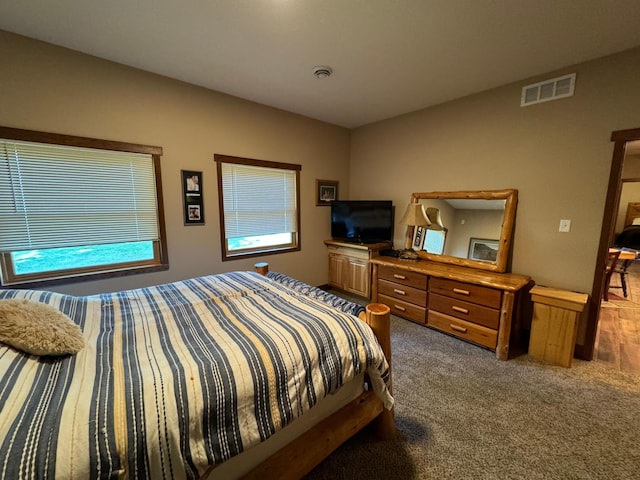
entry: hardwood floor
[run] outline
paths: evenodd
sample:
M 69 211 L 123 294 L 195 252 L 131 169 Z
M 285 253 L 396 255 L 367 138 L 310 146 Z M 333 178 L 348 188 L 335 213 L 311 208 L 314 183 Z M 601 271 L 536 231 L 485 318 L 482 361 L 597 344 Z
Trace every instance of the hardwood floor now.
M 609 302 L 602 301 L 595 346 L 594 361 L 604 362 L 617 370 L 640 374 L 640 261 L 636 261 L 628 268 L 627 283 L 628 295 L 625 299 L 621 288 L 611 288 L 609 292 Z M 614 286 L 620 286 L 619 274 L 615 274 L 610 285 Z

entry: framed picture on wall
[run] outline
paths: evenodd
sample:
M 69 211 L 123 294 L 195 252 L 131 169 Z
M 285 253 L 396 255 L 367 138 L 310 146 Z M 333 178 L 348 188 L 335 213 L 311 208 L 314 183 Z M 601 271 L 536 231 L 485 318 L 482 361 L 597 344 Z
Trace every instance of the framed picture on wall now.
M 497 261 L 497 256 L 499 245 L 499 240 L 471 238 L 469 248 L 468 258 L 474 260 L 493 262 Z
M 181 174 L 183 194 L 184 216 L 184 225 L 204 225 L 203 189 L 202 172 L 186 170 L 181 170 Z
M 333 200 L 338 200 L 338 190 L 339 182 L 330 180 L 316 180 L 317 199 L 316 204 L 318 206 L 329 206 Z

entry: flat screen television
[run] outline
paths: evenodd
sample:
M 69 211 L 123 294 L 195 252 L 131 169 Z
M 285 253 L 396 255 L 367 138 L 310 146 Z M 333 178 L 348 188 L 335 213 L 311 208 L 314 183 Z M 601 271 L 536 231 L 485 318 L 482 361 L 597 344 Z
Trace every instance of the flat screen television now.
M 334 240 L 338 240 L 357 243 L 393 242 L 393 233 L 394 215 L 392 201 L 380 200 L 337 200 L 331 202 L 331 235 Z

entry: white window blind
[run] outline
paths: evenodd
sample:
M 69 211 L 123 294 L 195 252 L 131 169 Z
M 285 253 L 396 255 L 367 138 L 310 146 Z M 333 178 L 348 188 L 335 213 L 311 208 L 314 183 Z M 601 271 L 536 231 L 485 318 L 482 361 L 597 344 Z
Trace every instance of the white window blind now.
M 277 168 L 261 167 L 250 165 L 227 163 L 221 163 L 224 210 L 225 234 L 226 239 L 253 236 L 298 232 L 296 207 L 296 171 Z
M 0 139 L 0 251 L 9 251 L 157 240 L 159 235 L 155 174 L 152 155 L 145 154 Z

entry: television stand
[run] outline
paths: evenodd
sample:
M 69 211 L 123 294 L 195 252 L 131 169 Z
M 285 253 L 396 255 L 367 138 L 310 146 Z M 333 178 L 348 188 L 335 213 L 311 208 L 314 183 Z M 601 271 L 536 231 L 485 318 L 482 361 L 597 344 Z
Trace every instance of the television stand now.
M 324 240 L 328 250 L 329 268 L 328 277 L 328 284 L 332 287 L 354 295 L 369 299 L 371 294 L 371 258 L 379 255 L 380 250 L 391 248 L 390 242 L 383 242 L 368 244 L 353 243 L 331 240 Z

